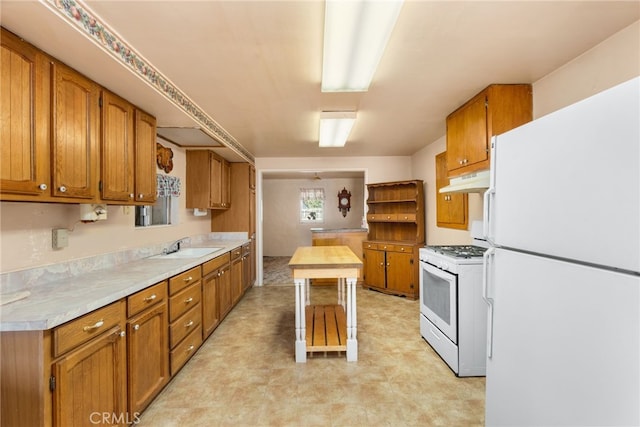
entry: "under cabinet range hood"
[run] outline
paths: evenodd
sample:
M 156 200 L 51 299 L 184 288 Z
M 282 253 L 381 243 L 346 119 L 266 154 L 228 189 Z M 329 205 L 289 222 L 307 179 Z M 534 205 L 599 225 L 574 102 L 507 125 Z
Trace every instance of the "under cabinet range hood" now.
M 484 193 L 489 188 L 490 180 L 490 170 L 482 170 L 450 179 L 450 184 L 439 189 L 439 193 Z

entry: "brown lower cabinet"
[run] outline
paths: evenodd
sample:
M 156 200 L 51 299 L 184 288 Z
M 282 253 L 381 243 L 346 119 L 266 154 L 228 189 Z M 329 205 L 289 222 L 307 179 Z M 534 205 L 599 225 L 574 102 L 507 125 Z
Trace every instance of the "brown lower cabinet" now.
M 0 427 L 42 426 L 64 427 L 102 425 L 125 426 L 135 424 L 140 414 L 197 350 L 205 339 L 234 306 L 230 265 L 230 252 L 120 300 L 49 330 L 0 332 Z M 242 268 L 239 268 L 237 281 L 240 294 L 236 301 L 242 296 Z M 215 285 L 213 293 L 209 292 L 213 275 Z M 216 274 L 211 274 L 213 265 Z
M 127 356 L 128 410 L 131 417 L 135 417 L 142 412 L 169 381 L 168 327 L 167 284 L 167 280 L 139 292 L 127 298 L 127 305 L 129 318 L 127 322 Z
M 419 264 L 418 245 L 406 244 L 397 244 L 366 241 L 363 245 L 364 261 L 364 282 L 363 287 L 395 295 L 405 296 L 412 299 L 417 299 L 419 295 L 418 272 Z
M 114 414 L 110 418 L 111 425 L 127 425 L 126 334 L 124 329 L 125 313 L 125 302 L 121 300 L 53 329 L 53 347 L 55 360 L 52 366 L 52 375 L 50 379 L 50 388 L 53 393 L 53 425 L 58 427 L 91 425 L 92 419 L 102 420 L 103 414 Z

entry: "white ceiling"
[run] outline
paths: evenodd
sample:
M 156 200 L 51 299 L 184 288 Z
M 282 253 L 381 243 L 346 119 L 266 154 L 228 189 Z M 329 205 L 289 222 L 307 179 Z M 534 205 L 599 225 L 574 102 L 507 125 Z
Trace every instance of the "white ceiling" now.
M 374 156 L 410 155 L 445 134 L 445 116 L 490 83 L 532 83 L 640 18 L 640 1 L 406 1 L 368 93 L 320 93 L 324 1 L 309 0 L 283 1 L 90 1 L 86 2 L 100 20 L 131 45 L 143 58 L 171 81 L 254 157 Z M 40 2 L 2 0 L 0 20 L 2 25 L 157 117 L 159 126 L 196 126 L 191 118 L 50 9 L 54 0 Z M 345 148 L 317 148 L 318 116 L 320 110 L 357 109 L 358 118 Z M 231 160 L 239 157 L 229 149 L 224 155 Z

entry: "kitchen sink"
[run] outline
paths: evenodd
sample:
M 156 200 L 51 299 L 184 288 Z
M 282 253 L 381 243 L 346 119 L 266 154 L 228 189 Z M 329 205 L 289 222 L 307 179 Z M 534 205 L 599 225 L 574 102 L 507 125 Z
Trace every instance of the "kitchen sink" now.
M 184 259 L 197 258 L 202 257 L 223 249 L 219 247 L 202 247 L 200 248 L 188 248 L 180 249 L 179 251 L 168 254 L 162 254 L 150 257 L 150 259 Z

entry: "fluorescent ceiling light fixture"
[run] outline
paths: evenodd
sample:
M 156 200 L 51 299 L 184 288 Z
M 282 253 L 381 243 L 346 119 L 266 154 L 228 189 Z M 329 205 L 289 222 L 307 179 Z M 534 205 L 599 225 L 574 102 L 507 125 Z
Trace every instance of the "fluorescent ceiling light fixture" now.
M 381 58 L 403 4 L 403 0 L 326 0 L 323 60 L 322 91 L 327 92 L 354 91 L 367 91 L 371 81 Z
M 320 118 L 319 139 L 319 147 L 343 147 L 345 144 L 356 118 L 356 112 L 321 112 Z

